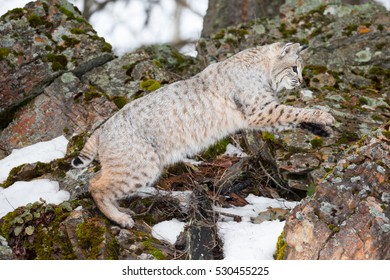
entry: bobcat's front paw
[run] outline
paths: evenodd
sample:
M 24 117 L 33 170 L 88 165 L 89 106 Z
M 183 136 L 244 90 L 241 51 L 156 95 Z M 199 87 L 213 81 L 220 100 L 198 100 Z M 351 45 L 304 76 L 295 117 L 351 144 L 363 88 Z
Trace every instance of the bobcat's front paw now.
M 332 130 L 330 127 L 320 124 L 309 122 L 303 122 L 299 124 L 299 128 L 307 130 L 314 134 L 318 136 L 327 137 L 328 137 L 332 134 Z
M 334 125 L 335 121 L 334 117 L 330 114 L 324 111 L 320 110 L 313 110 L 312 114 L 308 120 L 300 123 L 299 127 L 307 130 L 318 136 L 329 137 L 332 133 L 332 129 L 328 126 Z
M 335 120 L 333 116 L 329 113 L 321 110 L 313 110 L 313 113 L 311 117 L 308 122 L 320 124 L 321 125 L 330 126 L 334 125 L 336 121 Z

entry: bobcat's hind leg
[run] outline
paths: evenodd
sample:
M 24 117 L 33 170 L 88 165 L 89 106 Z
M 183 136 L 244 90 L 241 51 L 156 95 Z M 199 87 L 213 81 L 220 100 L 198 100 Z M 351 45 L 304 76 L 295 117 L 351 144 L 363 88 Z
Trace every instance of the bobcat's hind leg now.
M 125 194 L 121 191 L 125 188 L 121 183 L 113 180 L 108 176 L 101 175 L 97 180 L 92 179 L 90 182 L 89 190 L 96 204 L 101 212 L 109 219 L 115 222 L 121 226 L 128 229 L 134 227 L 134 221 L 131 216 L 131 212 L 124 212 L 120 210 L 117 200 Z M 132 194 L 131 190 L 128 194 Z
M 129 209 L 123 208 L 118 205 L 118 200 L 127 196 L 134 195 L 141 189 L 144 187 L 149 186 L 159 177 L 161 171 L 159 165 L 158 158 L 155 154 L 149 153 L 151 154 L 144 154 L 139 158 L 129 157 L 125 157 L 118 165 L 108 164 L 109 162 L 102 161 L 102 170 L 100 175 L 93 178 L 90 182 L 89 190 L 96 204 L 101 212 L 108 218 L 121 226 L 128 229 L 134 227 L 134 221 L 132 217 L 133 212 Z

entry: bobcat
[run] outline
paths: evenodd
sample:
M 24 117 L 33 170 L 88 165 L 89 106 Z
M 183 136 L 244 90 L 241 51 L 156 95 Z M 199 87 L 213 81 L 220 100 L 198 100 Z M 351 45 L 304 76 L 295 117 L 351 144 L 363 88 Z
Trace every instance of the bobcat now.
M 239 130 L 249 129 L 276 130 L 300 127 L 309 130 L 318 135 L 327 136 L 332 132 L 329 126 L 335 124 L 335 119 L 328 113 L 320 110 L 297 108 L 278 103 L 276 94 L 284 89 L 292 89 L 302 84 L 302 59 L 300 55 L 306 47 L 295 43 L 276 43 L 245 50 L 221 62 L 210 65 L 194 77 L 168 85 L 128 104 L 114 115 L 90 137 L 79 156 L 72 160 L 73 167 L 84 168 L 99 154 L 102 170 L 90 180 L 89 190 L 99 209 L 111 220 L 126 228 L 132 228 L 134 224 L 130 210 L 118 207 L 117 200 L 127 195 L 134 194 L 143 187 L 152 185 L 158 178 L 164 166 L 177 162 L 204 149 L 218 140 Z

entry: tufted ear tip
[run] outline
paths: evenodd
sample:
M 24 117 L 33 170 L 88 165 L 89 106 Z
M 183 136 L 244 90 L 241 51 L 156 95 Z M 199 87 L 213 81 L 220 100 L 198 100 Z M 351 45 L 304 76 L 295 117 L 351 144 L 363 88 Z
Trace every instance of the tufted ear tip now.
M 286 43 L 282 48 L 282 50 L 280 54 L 280 57 L 284 57 L 286 54 L 297 53 L 300 47 L 299 43 L 293 43 L 289 42 L 291 43 Z
M 307 45 L 301 45 L 298 50 L 297 54 L 299 54 L 305 51 L 308 47 Z

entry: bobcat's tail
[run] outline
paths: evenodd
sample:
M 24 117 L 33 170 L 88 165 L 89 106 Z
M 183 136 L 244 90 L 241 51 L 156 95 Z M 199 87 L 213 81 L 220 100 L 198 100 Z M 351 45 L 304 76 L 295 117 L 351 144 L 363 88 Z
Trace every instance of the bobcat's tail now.
M 71 165 L 75 168 L 83 168 L 90 164 L 95 157 L 96 157 L 98 151 L 98 147 L 99 141 L 98 143 L 99 134 L 96 130 L 88 140 L 83 148 L 80 153 L 78 157 L 74 158 L 71 163 Z

